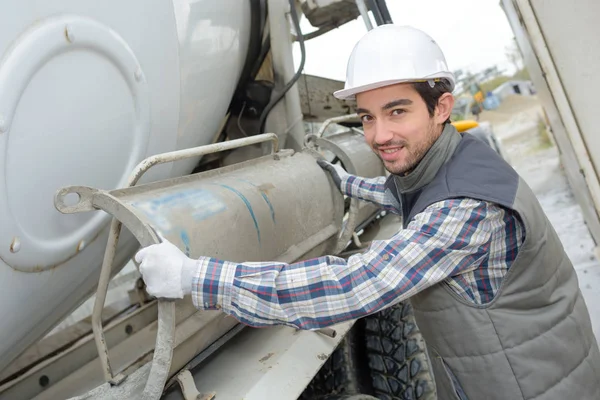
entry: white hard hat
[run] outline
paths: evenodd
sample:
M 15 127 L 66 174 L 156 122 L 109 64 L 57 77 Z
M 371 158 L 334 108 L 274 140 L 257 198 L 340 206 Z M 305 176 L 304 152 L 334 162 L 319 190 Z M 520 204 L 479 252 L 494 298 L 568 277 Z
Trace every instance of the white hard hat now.
M 449 70 L 443 52 L 434 40 L 428 35 L 422 31 L 412 27 L 387 24 L 376 27 L 363 36 L 355 46 L 350 56 L 347 67 L 346 81 L 344 89 L 334 92 L 335 97 L 341 99 L 351 99 L 358 93 L 394 84 L 406 82 L 433 81 L 445 79 L 449 82 L 451 92 L 455 85 L 454 75 Z

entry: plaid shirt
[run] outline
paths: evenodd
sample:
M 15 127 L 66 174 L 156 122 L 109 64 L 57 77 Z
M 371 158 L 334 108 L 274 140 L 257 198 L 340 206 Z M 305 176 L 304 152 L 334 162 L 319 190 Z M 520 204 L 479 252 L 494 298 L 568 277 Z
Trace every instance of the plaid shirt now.
M 435 284 L 446 284 L 461 296 L 477 304 L 483 304 L 492 300 L 510 266 L 516 257 L 523 238 L 522 226 L 514 213 L 491 203 L 465 198 L 442 201 L 431 205 L 413 219 L 406 229 L 402 229 L 389 239 L 373 241 L 365 252 L 345 259 L 329 256 L 289 264 L 278 262 L 255 262 L 235 263 L 207 257 L 200 258 L 192 287 L 192 297 L 196 308 L 221 309 L 245 324 L 255 327 L 282 324 L 302 329 L 316 329 L 365 316 L 402 301 Z M 384 187 L 385 178 L 365 179 L 347 175 L 342 181 L 343 192 L 349 196 L 372 202 L 391 212 L 401 213 L 394 205 L 395 201 L 386 195 Z

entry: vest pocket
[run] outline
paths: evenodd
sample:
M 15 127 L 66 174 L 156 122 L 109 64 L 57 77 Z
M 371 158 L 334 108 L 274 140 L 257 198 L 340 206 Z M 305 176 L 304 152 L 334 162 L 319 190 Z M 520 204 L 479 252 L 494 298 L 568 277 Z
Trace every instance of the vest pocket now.
M 435 349 L 431 349 L 434 356 L 432 362 L 436 381 L 436 385 L 438 388 L 438 392 L 444 391 L 440 397 L 441 399 L 447 398 L 455 400 L 469 400 L 465 393 L 456 376 L 444 360 Z

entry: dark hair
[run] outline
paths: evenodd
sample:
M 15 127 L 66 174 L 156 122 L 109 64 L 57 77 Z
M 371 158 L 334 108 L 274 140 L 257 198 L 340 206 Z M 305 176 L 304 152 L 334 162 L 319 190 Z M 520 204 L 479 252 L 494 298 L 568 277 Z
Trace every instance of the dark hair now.
M 413 87 L 419 94 L 426 104 L 429 113 L 432 118 L 434 115 L 435 109 L 438 103 L 439 98 L 445 93 L 451 93 L 450 86 L 449 82 L 443 78 L 442 80 L 435 82 L 433 89 L 428 82 L 419 82 L 413 83 Z M 450 117 L 443 124 L 450 123 Z

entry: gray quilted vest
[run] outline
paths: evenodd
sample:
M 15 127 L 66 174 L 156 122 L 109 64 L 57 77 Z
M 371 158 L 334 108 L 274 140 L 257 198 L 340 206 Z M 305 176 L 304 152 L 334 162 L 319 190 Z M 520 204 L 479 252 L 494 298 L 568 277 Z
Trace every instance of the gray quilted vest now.
M 436 285 L 411 298 L 417 323 L 427 344 L 439 399 L 498 400 L 534 399 L 539 400 L 600 400 L 600 355 L 587 308 L 579 288 L 576 273 L 558 237 L 532 191 L 513 169 L 487 145 L 468 134 L 464 134 L 454 152 L 440 168 L 431 182 L 413 193 L 401 193 L 395 189 L 394 178 L 388 179 L 388 187 L 402 206 L 405 225 L 432 203 L 451 198 L 464 197 L 492 202 L 516 211 L 524 224 L 525 238 L 517 258 L 510 268 L 495 298 L 489 304 L 475 305 L 458 296 L 444 283 Z

